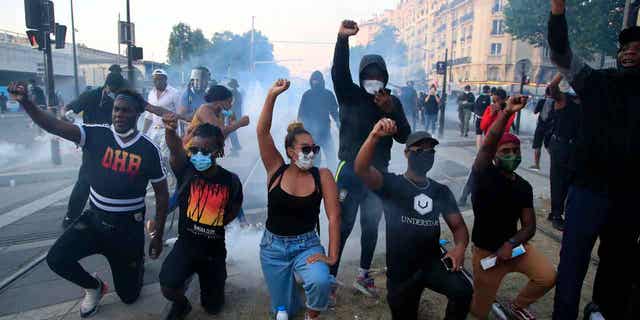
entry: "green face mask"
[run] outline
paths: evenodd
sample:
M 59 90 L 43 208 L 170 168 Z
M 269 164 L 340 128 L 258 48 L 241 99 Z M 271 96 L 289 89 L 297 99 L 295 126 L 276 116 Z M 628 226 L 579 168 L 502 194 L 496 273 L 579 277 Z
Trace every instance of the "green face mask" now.
M 508 172 L 513 172 L 517 169 L 520 164 L 522 160 L 521 156 L 519 155 L 508 155 L 510 156 L 498 157 L 497 156 L 498 161 L 497 162 L 497 166 L 503 170 L 507 171 Z

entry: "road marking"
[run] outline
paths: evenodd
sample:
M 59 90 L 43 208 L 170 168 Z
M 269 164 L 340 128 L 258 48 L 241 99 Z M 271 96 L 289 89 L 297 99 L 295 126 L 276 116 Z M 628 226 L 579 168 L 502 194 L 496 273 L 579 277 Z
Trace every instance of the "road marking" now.
M 22 206 L 12 210 L 4 214 L 0 215 L 0 228 L 1 228 L 15 222 L 49 206 L 54 203 L 63 199 L 69 196 L 73 188 L 73 185 L 66 188 L 38 199 L 34 201 Z

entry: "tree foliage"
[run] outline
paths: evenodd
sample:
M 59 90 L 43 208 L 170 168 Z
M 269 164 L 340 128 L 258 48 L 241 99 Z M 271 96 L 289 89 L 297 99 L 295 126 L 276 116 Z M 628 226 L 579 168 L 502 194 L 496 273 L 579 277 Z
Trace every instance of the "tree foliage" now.
M 192 32 L 189 26 L 181 22 L 173 27 L 169 42 L 169 62 L 174 65 L 180 65 L 188 67 L 201 65 L 208 67 L 214 76 L 231 76 L 250 71 L 251 66 L 251 31 L 241 34 L 236 34 L 229 31 L 215 32 L 209 41 L 199 29 Z M 288 77 L 288 70 L 274 62 L 273 47 L 268 38 L 257 30 L 254 34 L 254 61 L 258 62 L 255 69 L 257 78 L 262 74 L 269 73 L 273 76 Z M 185 55 L 180 55 L 184 49 Z
M 604 53 L 611 56 L 617 52 L 617 36 L 621 27 L 625 0 L 566 0 L 567 11 L 566 15 L 569 29 L 571 45 L 575 53 L 587 59 L 592 59 L 595 53 Z M 550 0 L 511 0 L 504 10 L 506 29 L 514 37 L 528 42 L 536 46 L 547 46 L 547 24 L 550 14 Z
M 180 65 L 189 61 L 194 57 L 198 56 L 205 52 L 211 45 L 200 29 L 192 30 L 190 26 L 184 23 L 179 23 L 173 27 L 169 38 L 168 55 L 169 64 Z

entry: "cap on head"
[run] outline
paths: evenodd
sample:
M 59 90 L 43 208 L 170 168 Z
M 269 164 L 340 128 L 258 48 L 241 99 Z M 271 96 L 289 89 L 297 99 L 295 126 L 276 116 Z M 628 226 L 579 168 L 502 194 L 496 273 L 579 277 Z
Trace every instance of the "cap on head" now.
M 168 77 L 168 76 L 167 72 L 163 69 L 156 69 L 152 72 L 152 76 L 161 75 L 163 76 Z
M 114 64 L 110 66 L 108 70 L 112 73 L 121 73 L 122 71 L 122 70 L 119 64 Z
M 468 91 L 472 89 L 471 88 L 470 85 L 465 85 L 464 90 Z
M 109 86 L 108 87 L 117 91 L 125 87 L 125 81 L 124 79 L 120 73 L 109 73 L 106 78 L 105 82 L 105 86 Z
M 638 26 L 632 26 L 621 31 L 618 38 L 619 43 L 620 47 L 635 41 L 640 41 L 640 27 Z
M 512 143 L 518 145 L 519 147 L 521 143 L 519 138 L 516 136 L 510 133 L 504 133 L 504 134 L 501 139 L 498 143 L 498 147 L 503 146 L 501 145 Z
M 485 85 L 482 89 L 483 93 L 485 93 L 485 94 L 490 92 L 491 88 L 489 86 Z
M 408 148 L 424 140 L 428 140 L 432 142 L 433 142 L 434 146 L 438 145 L 439 141 L 431 136 L 428 132 L 424 131 L 418 131 L 411 133 L 407 139 L 406 144 L 406 148 Z

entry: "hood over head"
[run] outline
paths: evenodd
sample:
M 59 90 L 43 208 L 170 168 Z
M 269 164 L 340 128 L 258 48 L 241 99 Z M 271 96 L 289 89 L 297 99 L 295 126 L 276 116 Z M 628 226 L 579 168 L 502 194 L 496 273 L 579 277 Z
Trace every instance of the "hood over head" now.
M 311 75 L 309 80 L 310 84 L 311 87 L 315 89 L 316 88 L 325 88 L 325 83 L 323 75 L 320 71 L 314 71 Z M 319 84 L 318 85 L 314 85 L 311 81 L 315 80 L 319 81 Z
M 383 57 L 379 55 L 372 54 L 363 56 L 360 63 L 359 72 L 359 82 L 361 87 L 363 87 L 363 83 L 365 71 L 368 67 L 375 67 L 379 69 L 383 74 L 384 82 L 385 86 L 388 84 L 389 76 L 386 64 Z

